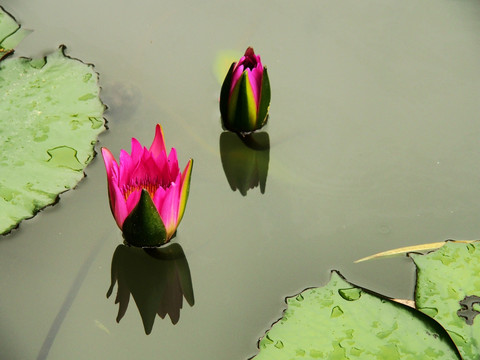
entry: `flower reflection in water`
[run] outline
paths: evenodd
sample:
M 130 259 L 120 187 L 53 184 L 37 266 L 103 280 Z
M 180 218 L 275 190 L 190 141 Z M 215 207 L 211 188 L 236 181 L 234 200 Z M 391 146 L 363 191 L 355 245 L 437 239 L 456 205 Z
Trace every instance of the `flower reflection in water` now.
M 194 306 L 194 296 L 192 282 L 188 263 L 182 248 L 177 242 L 165 247 L 144 249 L 122 245 L 117 246 L 113 256 L 111 271 L 111 284 L 107 294 L 107 299 L 112 293 L 114 285 L 118 281 L 118 288 L 115 303 L 119 303 L 119 309 L 116 321 L 120 321 L 126 312 L 131 294 L 137 306 L 141 316 L 146 334 L 150 334 L 157 314 L 163 319 L 168 314 L 173 324 L 178 323 L 183 303 L 183 296 L 190 306 Z
M 264 132 L 251 133 L 244 136 L 227 131 L 220 134 L 220 149 L 222 165 L 232 191 L 238 190 L 245 197 L 248 190 L 260 186 L 260 190 L 262 194 L 265 192 L 269 161 L 270 145 L 268 133 Z

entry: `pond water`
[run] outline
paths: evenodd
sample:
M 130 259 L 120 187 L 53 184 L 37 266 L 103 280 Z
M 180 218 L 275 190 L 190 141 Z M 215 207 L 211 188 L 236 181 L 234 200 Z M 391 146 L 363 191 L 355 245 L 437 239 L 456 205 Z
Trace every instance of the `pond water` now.
M 412 299 L 415 267 L 404 257 L 353 264 L 355 259 L 388 249 L 449 239 L 476 239 L 480 237 L 480 101 L 480 21 L 479 1 L 406 0 L 402 1 L 245 1 L 241 2 L 115 1 L 6 0 L 1 5 L 32 33 L 16 48 L 16 56 L 41 56 L 67 44 L 67 54 L 93 64 L 100 75 L 101 98 L 110 107 L 105 113 L 109 129 L 100 135 L 96 150 L 105 145 L 117 156 L 121 148 L 129 149 L 131 136 L 148 145 L 153 139 L 155 123 L 163 125 L 167 147 L 176 147 L 182 169 L 191 156 L 195 160 L 188 206 L 174 242 L 180 244 L 185 256 L 176 255 L 176 264 L 193 285 L 194 306 L 184 300 L 177 324 L 157 316 L 148 336 L 133 298 L 118 324 L 117 283 L 108 299 L 112 260 L 142 279 L 156 271 L 177 274 L 167 259 L 153 270 L 141 268 L 148 260 L 112 259 L 123 239 L 109 210 L 104 165 L 100 155 L 85 170 L 87 177 L 72 191 L 62 194 L 59 201 L 0 240 L 0 359 L 129 359 L 133 358 L 214 359 L 246 359 L 258 353 L 256 341 L 284 311 L 284 298 L 328 281 L 331 269 L 337 269 L 351 282 L 392 297 Z M 272 91 L 269 123 L 263 130 L 269 138 L 268 173 L 263 194 L 259 186 L 248 190 L 245 196 L 230 188 L 220 153 L 221 128 L 218 106 L 220 86 L 213 67 L 219 53 L 232 49 L 239 54 L 252 45 L 268 68 Z

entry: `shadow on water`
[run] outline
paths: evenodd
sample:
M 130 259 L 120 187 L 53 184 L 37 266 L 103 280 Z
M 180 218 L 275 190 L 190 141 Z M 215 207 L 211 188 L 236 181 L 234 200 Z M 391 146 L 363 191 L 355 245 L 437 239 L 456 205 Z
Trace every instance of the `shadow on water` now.
M 190 306 L 194 306 L 194 296 L 191 276 L 187 260 L 182 248 L 177 242 L 164 247 L 144 249 L 123 245 L 119 245 L 113 254 L 111 270 L 111 284 L 107 294 L 107 298 L 111 296 L 115 283 L 118 283 L 117 292 L 115 303 L 119 303 L 119 311 L 116 319 L 118 323 L 126 313 L 131 294 L 140 313 L 146 334 L 150 334 L 157 314 L 163 319 L 168 314 L 173 325 L 179 321 L 184 297 Z
M 54 341 L 76 297 L 87 275 L 90 268 L 107 238 L 106 234 L 104 234 L 91 250 L 85 261 L 79 270 L 71 286 L 63 303 L 54 320 L 44 341 L 37 357 L 37 360 L 43 360 L 47 358 Z
M 261 132 L 248 134 L 244 136 L 226 131 L 220 135 L 220 150 L 222 165 L 226 176 L 232 191 L 238 190 L 243 196 L 247 196 L 247 191 L 256 187 L 260 186 L 261 194 L 265 193 L 266 182 L 268 171 L 270 148 L 270 142 L 268 132 Z

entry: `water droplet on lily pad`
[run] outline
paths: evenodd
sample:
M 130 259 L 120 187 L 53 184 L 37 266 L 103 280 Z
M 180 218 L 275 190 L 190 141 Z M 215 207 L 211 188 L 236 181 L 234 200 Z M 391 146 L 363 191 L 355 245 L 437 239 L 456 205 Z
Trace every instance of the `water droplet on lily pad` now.
M 332 308 L 331 315 L 332 318 L 338 317 L 344 314 L 343 310 L 339 307 L 341 306 L 336 306 Z
M 361 289 L 352 287 L 352 288 L 343 289 L 339 289 L 338 292 L 342 298 L 343 298 L 348 301 L 355 301 L 361 298 L 362 293 Z
M 47 152 L 50 157 L 47 161 L 52 165 L 59 167 L 65 167 L 77 171 L 83 170 L 83 166 L 80 162 L 77 157 L 77 151 L 71 147 L 65 146 L 60 146 L 55 148 L 47 150 Z
M 438 314 L 438 309 L 431 307 L 425 307 L 417 309 L 421 311 L 424 313 L 433 318 L 434 317 Z

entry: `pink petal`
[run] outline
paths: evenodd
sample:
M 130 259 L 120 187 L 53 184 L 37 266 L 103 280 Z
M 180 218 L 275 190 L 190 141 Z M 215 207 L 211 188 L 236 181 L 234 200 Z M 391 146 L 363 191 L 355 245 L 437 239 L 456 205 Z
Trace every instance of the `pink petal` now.
M 244 69 L 244 66 L 238 62 L 233 71 L 232 78 L 232 80 L 230 90 L 230 96 L 232 92 L 239 79 L 243 73 Z
M 166 154 L 166 151 L 164 138 L 163 131 L 162 127 L 158 124 L 156 126 L 155 135 L 154 139 L 150 148 L 150 152 L 152 153 L 154 157 L 159 157 L 162 153 Z
M 141 160 L 142 157 L 144 152 L 144 148 L 137 139 L 133 138 L 131 140 L 131 157 L 133 162 L 136 163 Z
M 112 177 L 114 169 L 118 171 L 118 165 L 112 153 L 106 148 L 102 148 L 102 156 L 104 161 L 107 174 L 107 180 L 110 181 Z
M 137 189 L 130 194 L 126 201 L 126 203 L 125 207 L 128 215 L 135 207 L 137 205 L 141 195 L 141 189 Z M 125 219 L 124 217 L 123 221 Z
M 107 173 L 107 176 L 110 177 L 111 173 L 111 169 L 116 166 L 117 166 L 117 164 L 116 160 L 113 155 L 109 150 L 108 148 L 102 147 L 101 152 L 102 150 L 102 157 L 103 157 Z
M 112 211 L 116 222 L 120 229 L 122 229 L 123 223 L 129 212 L 127 208 L 125 200 L 122 192 L 117 185 L 118 184 L 113 184 L 112 188 L 114 195 L 114 203 L 112 207 Z
M 166 191 L 163 187 L 159 187 L 156 191 L 152 199 L 158 211 L 162 208 L 161 207 L 163 203 L 164 198 L 166 195 Z
M 168 240 L 174 232 L 174 229 L 172 233 L 172 222 L 173 216 L 165 209 L 162 215 L 162 210 L 168 201 L 171 207 L 171 197 L 170 188 L 166 189 L 159 187 L 156 192 L 153 198 L 154 203 L 165 227 L 167 232 L 167 238 Z
M 112 210 L 114 207 L 115 195 L 113 190 L 113 186 L 114 178 L 118 173 L 118 165 L 114 157 L 110 151 L 106 148 L 102 148 L 102 155 L 105 165 L 107 175 L 107 179 L 109 195 L 110 206 Z
M 175 148 L 172 148 L 168 157 L 167 164 L 168 162 L 169 176 L 169 182 L 170 182 L 175 179 L 180 171 L 178 164 L 177 153 Z
M 175 182 L 170 185 L 166 190 L 159 188 L 155 194 L 153 200 L 156 206 L 162 220 L 165 226 L 167 233 L 167 239 L 170 239 L 173 235 L 178 225 L 179 196 L 181 188 L 180 183 L 181 179 L 180 173 Z
M 119 186 L 121 187 L 129 183 L 130 183 L 135 165 L 131 157 L 125 150 L 121 150 L 119 159 L 120 161 L 119 170 L 119 180 L 118 178 Z

